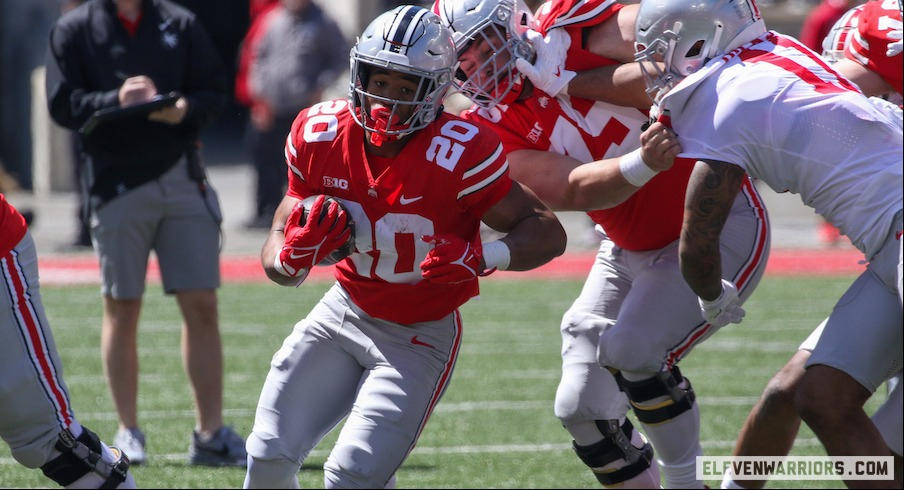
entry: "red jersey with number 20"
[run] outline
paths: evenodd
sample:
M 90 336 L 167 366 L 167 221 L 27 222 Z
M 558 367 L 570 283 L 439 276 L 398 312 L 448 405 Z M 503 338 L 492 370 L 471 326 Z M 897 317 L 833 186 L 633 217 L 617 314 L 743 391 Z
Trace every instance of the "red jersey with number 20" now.
M 410 135 L 402 152 L 394 158 L 381 158 L 365 154 L 365 132 L 352 117 L 346 99 L 321 102 L 300 112 L 287 139 L 286 156 L 289 169 L 288 195 L 302 199 L 319 193 L 334 196 L 346 205 L 355 223 L 357 251 L 336 265 L 335 276 L 359 307 L 374 317 L 405 324 L 436 320 L 445 317 L 479 292 L 477 280 L 456 284 L 436 284 L 422 279 L 419 265 L 433 246 L 420 239 L 423 235 L 452 234 L 470 242 L 473 247 L 480 247 L 480 225 L 482 215 L 506 195 L 512 184 L 500 141 L 496 135 L 458 117 L 443 113 L 431 125 Z
M 509 105 L 499 105 L 489 110 L 473 107 L 461 115 L 467 119 L 492 124 L 502 139 L 506 153 L 522 149 L 548 151 L 572 157 L 584 163 L 620 156 L 640 147 L 639 137 L 648 118 L 645 112 L 632 108 L 567 96 L 553 97 L 535 88 L 529 97 Z M 685 192 L 693 161 L 678 158 L 672 169 L 657 175 L 623 203 L 613 208 L 589 212 L 588 216 L 603 228 L 611 240 L 621 248 L 637 251 L 659 249 L 678 239 L 683 217 Z M 538 21 L 544 32 L 558 28 L 567 29 L 572 38 L 566 67 L 579 70 L 594 66 L 605 66 L 614 62 L 581 48 L 581 29 L 600 23 L 611 16 L 623 6 L 612 0 L 555 0 L 543 5 L 538 11 Z

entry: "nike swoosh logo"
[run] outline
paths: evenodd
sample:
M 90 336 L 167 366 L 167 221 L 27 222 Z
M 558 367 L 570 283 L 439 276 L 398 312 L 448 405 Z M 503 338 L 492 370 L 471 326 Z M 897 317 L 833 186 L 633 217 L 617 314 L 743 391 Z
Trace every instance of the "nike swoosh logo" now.
M 293 250 L 289 255 L 290 259 L 298 259 L 307 257 L 313 254 L 313 252 L 306 252 L 302 254 L 298 255 L 297 256 Z
M 896 234 L 896 240 L 900 240 L 901 238 L 903 234 L 904 236 L 904 231 L 897 231 Z
M 416 335 L 411 338 L 411 343 L 415 345 L 418 345 L 428 347 L 432 349 L 436 348 L 432 345 L 428 343 L 418 340 L 417 335 Z
M 410 204 L 417 201 L 422 199 L 423 197 L 424 196 L 419 196 L 411 198 L 407 198 L 403 195 L 402 195 L 399 200 L 400 204 L 405 205 Z

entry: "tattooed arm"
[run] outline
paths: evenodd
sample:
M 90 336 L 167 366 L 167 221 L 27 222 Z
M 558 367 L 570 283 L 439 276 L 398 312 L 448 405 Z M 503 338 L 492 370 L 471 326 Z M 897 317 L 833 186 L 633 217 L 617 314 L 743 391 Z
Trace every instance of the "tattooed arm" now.
M 745 176 L 744 170 L 736 165 L 719 161 L 703 160 L 697 162 L 689 180 L 679 247 L 681 271 L 685 280 L 694 292 L 702 299 L 711 301 L 719 297 L 722 291 L 721 273 L 720 235 L 736 196 L 740 189 Z

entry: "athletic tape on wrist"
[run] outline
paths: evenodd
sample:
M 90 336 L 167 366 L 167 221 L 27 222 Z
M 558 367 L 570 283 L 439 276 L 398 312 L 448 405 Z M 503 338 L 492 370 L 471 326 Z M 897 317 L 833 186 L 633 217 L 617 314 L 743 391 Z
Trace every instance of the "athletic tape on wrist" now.
M 290 274 L 284 267 L 281 259 L 280 254 L 277 254 L 274 261 L 274 268 L 281 274 L 285 276 L 294 278 L 299 279 L 299 283 L 304 280 L 310 271 L 304 268 L 300 269 L 295 275 Z
M 620 157 L 619 164 L 622 175 L 628 182 L 637 187 L 641 187 L 658 174 L 659 172 L 650 168 L 642 159 L 640 148 L 633 151 Z
M 562 88 L 557 95 L 568 95 L 568 88 L 572 79 L 576 76 L 576 72 L 571 71 L 562 69 L 562 78 L 567 78 L 567 79 Z
M 494 267 L 498 270 L 505 270 L 509 267 L 511 257 L 509 248 L 505 243 L 500 240 L 494 241 L 482 244 L 482 253 L 484 260 L 486 269 L 493 269 Z
M 288 277 L 292 277 L 292 275 L 287 272 L 284 268 L 282 264 L 281 258 L 279 253 L 277 253 L 275 257 L 274 264 L 274 268 L 281 274 Z
M 709 307 L 714 306 L 718 304 L 722 301 L 725 296 L 727 291 L 725 286 L 727 281 L 723 279 L 721 283 L 722 288 L 720 293 L 718 297 L 711 301 L 706 300 L 702 298 L 698 298 L 700 303 L 701 307 Z

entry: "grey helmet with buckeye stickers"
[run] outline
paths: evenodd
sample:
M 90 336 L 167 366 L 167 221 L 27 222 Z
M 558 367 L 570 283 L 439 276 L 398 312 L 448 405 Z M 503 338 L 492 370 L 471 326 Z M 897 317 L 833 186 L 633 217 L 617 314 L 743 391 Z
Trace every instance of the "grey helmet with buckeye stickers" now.
M 438 16 L 421 7 L 407 5 L 397 7 L 378 16 L 367 26 L 350 53 L 350 66 L 349 108 L 356 122 L 366 130 L 375 144 L 379 144 L 388 139 L 397 139 L 423 128 L 432 123 L 443 109 L 443 99 L 451 84 L 453 68 L 457 61 L 451 33 L 442 25 Z M 371 94 L 367 90 L 369 75 L 374 66 L 414 76 L 419 80 L 416 94 L 412 100 L 392 99 Z M 408 120 L 402 121 L 397 114 L 403 106 L 413 106 L 414 110 Z M 387 109 L 372 113 L 367 98 L 379 100 Z
M 681 80 L 700 69 L 710 60 L 723 55 L 755 39 L 766 32 L 765 24 L 754 0 L 645 0 L 640 3 L 636 16 L 635 33 L 635 60 L 640 62 L 647 85 L 647 92 L 656 103 Z
M 534 25 L 533 13 L 522 0 L 436 0 L 432 10 L 439 15 L 444 25 L 451 29 L 459 57 L 473 42 L 486 42 L 487 58 L 478 66 L 468 66 L 467 74 L 461 64 L 456 71 L 453 85 L 474 103 L 483 108 L 490 108 L 498 104 L 508 104 L 517 99 L 523 87 L 523 78 L 515 67 L 516 57 L 533 60 L 535 52 L 526 37 L 527 31 Z

